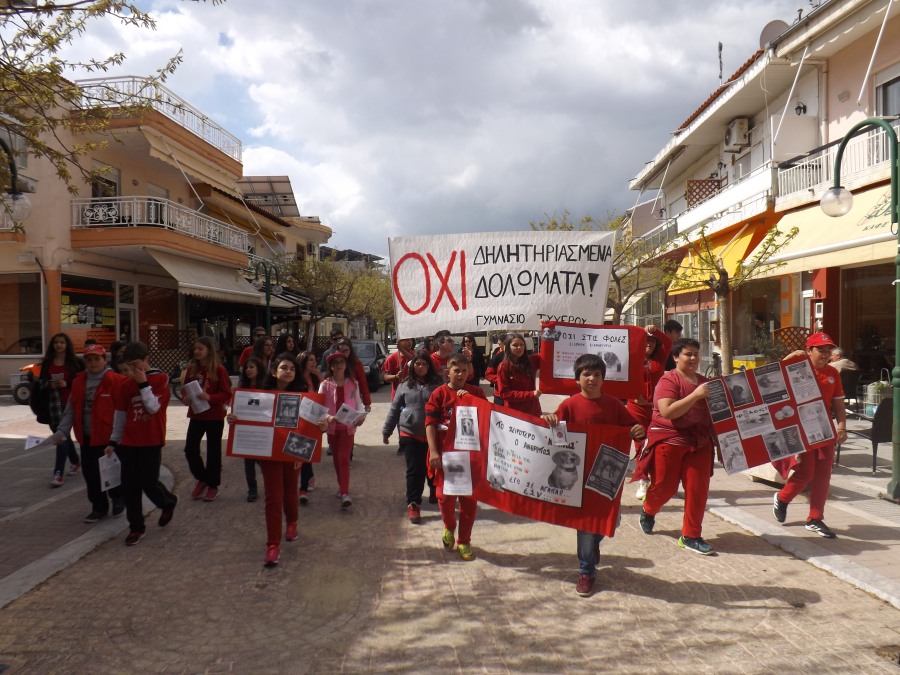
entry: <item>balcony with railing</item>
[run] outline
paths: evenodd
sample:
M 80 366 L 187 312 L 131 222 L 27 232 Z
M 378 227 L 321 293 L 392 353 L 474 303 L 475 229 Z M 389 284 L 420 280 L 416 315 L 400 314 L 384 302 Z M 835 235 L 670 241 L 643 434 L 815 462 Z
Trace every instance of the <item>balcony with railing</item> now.
M 71 201 L 73 229 L 108 228 L 161 228 L 168 231 L 175 232 L 246 255 L 249 247 L 250 235 L 245 231 L 165 199 L 143 196 L 109 197 L 86 199 L 75 199 Z
M 242 143 L 236 136 L 227 131 L 166 87 L 158 83 L 154 84 L 143 78 L 125 76 L 119 77 L 84 79 L 77 82 L 82 92 L 82 100 L 85 107 L 101 104 L 113 107 L 125 105 L 145 104 L 165 116 L 235 160 L 241 163 L 242 155 Z
M 835 157 L 841 138 L 833 142 L 815 149 L 803 156 L 782 163 L 777 172 L 778 195 L 775 208 L 780 211 L 818 201 L 827 189 L 833 186 Z M 878 128 L 853 138 L 846 145 L 842 160 L 841 183 L 850 190 L 881 180 L 887 180 L 890 175 L 890 141 L 883 129 Z M 900 119 L 890 123 L 900 133 Z

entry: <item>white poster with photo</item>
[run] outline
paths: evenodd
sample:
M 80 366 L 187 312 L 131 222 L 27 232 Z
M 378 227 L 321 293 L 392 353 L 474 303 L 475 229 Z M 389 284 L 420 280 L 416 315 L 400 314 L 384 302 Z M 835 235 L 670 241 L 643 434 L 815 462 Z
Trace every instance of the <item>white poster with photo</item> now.
M 461 452 L 450 451 L 442 453 L 442 465 L 444 481 L 443 486 L 443 494 L 453 496 L 471 496 L 473 487 L 471 464 L 469 452 L 465 451 Z
M 55 444 L 52 440 L 52 436 L 46 437 L 26 436 L 24 447 L 25 450 L 54 446 Z
M 100 479 L 101 491 L 106 491 L 121 485 L 121 463 L 115 452 L 108 455 L 103 455 L 98 460 Z
M 787 386 L 782 372 L 780 363 L 776 362 L 757 367 L 751 372 L 755 378 L 757 386 L 764 403 L 771 404 L 789 400 L 790 396 L 787 390 Z
M 724 377 L 724 383 L 732 402 L 733 407 L 738 408 L 758 403 L 754 397 L 749 384 L 747 372 L 740 371 Z
M 627 381 L 629 369 L 629 353 L 628 330 L 620 328 L 585 328 L 559 327 L 557 331 L 559 335 L 554 346 L 553 377 L 561 379 L 571 378 L 575 360 L 580 356 L 587 353 L 599 355 L 606 365 L 605 381 Z
M 311 398 L 305 397 L 301 399 L 299 410 L 299 417 L 314 424 L 318 424 L 328 416 L 328 408 L 314 401 Z
M 708 390 L 707 402 L 712 418 L 714 422 L 720 422 L 724 420 L 731 419 L 732 416 L 730 403 L 726 394 L 724 382 L 720 379 L 715 379 L 707 382 L 707 392 Z
M 488 482 L 496 489 L 503 489 L 525 496 L 560 505 L 580 507 L 582 503 L 582 490 L 585 467 L 586 434 L 568 431 L 569 447 L 563 448 L 554 446 L 547 427 L 539 426 L 495 410 L 491 412 L 487 470 Z
M 263 458 L 272 458 L 272 444 L 274 436 L 274 427 L 236 424 L 231 426 L 230 433 L 233 437 L 233 452 L 237 454 Z
M 629 456 L 607 445 L 601 445 L 587 479 L 585 487 L 594 491 L 611 500 L 615 499 L 625 479 L 629 461 Z
M 283 453 L 307 462 L 311 461 L 317 443 L 316 439 L 304 436 L 295 432 L 290 432 L 282 449 Z
M 718 439 L 724 466 L 727 473 L 731 474 L 747 470 L 748 467 L 740 436 L 736 431 L 719 434 Z
M 826 409 L 823 401 L 820 399 L 798 407 L 799 418 L 803 431 L 810 443 L 815 443 L 830 440 L 835 438 L 830 416 Z
M 526 232 L 481 232 L 461 234 L 389 238 L 391 277 L 397 332 L 402 335 L 429 335 L 436 325 L 454 332 L 508 328 L 538 330 L 542 321 L 559 321 L 601 325 L 606 308 L 608 286 L 616 232 L 583 231 L 563 232 L 530 231 Z
M 297 428 L 299 422 L 299 412 L 301 395 L 292 393 L 281 393 L 278 397 L 275 421 L 275 427 Z
M 767 433 L 763 435 L 763 441 L 767 452 L 771 461 L 775 461 L 783 459 L 791 455 L 800 453 L 806 451 L 799 433 L 799 427 L 793 426 Z
M 367 413 L 351 407 L 344 402 L 335 414 L 335 420 L 347 426 L 358 426 L 366 419 Z
M 821 397 L 821 391 L 813 373 L 811 364 L 808 359 L 787 365 L 786 368 L 788 378 L 794 399 L 799 404 L 817 398 Z
M 193 380 L 183 385 L 183 392 L 189 403 L 191 408 L 194 413 L 201 413 L 209 410 L 210 406 L 209 401 L 198 398 L 203 392 L 201 385 L 197 380 Z
M 734 414 L 740 434 L 741 438 L 748 438 L 772 432 L 775 428 L 767 406 L 761 405 L 751 408 L 747 408 L 740 410 L 736 410 Z
M 550 427 L 552 443 L 554 447 L 568 447 L 570 444 L 568 437 L 567 422 L 564 420 L 560 420 L 556 426 Z
M 244 390 L 237 390 L 234 394 L 232 413 L 238 420 L 271 423 L 273 419 L 276 394 L 267 392 Z
M 478 432 L 478 409 L 471 406 L 462 406 L 460 405 L 455 407 L 455 430 L 454 447 L 456 450 L 481 451 L 480 438 Z

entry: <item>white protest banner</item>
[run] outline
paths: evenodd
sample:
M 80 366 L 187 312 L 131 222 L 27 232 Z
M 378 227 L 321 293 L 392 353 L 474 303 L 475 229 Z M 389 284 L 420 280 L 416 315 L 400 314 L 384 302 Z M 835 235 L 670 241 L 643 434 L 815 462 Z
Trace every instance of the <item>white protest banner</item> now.
M 425 335 L 433 333 L 436 326 L 456 332 L 500 328 L 539 329 L 541 321 L 565 321 L 582 324 L 603 324 L 615 236 L 615 232 L 546 232 L 530 231 L 389 238 L 396 325 L 400 335 Z

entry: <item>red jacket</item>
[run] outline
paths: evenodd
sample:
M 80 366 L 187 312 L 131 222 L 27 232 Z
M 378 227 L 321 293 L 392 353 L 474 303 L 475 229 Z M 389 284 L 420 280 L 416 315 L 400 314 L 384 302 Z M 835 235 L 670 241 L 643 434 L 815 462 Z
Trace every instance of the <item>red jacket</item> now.
M 504 400 L 506 405 L 513 409 L 537 416 L 542 414 L 539 401 L 534 393 L 537 387 L 534 373 L 530 376 L 522 372 L 515 373 L 511 378 L 509 377 L 510 365 L 508 361 L 502 361 L 497 369 L 496 388 L 496 395 Z M 530 355 L 529 359 L 533 373 L 540 369 L 540 355 Z
M 88 435 L 92 446 L 105 446 L 109 441 L 112 430 L 115 410 L 115 391 L 127 378 L 108 369 L 95 390 L 91 412 L 91 429 Z M 79 444 L 84 444 L 83 414 L 86 389 L 86 374 L 83 370 L 73 380 L 70 393 L 69 402 L 73 412 L 73 431 Z
M 215 381 L 209 379 L 206 369 L 196 370 L 195 364 L 191 364 L 186 371 L 185 384 L 192 381 L 198 381 L 201 387 L 209 396 L 209 409 L 201 413 L 196 413 L 189 406 L 187 414 L 188 418 L 206 421 L 223 420 L 226 414 L 225 406 L 231 401 L 232 392 L 230 378 L 225 368 L 219 364 L 217 371 L 217 377 Z

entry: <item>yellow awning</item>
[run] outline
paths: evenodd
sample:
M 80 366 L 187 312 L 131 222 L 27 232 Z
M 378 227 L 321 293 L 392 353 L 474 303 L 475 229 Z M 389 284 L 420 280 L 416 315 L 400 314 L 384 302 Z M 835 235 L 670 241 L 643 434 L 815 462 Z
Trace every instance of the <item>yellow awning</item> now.
M 758 228 L 748 223 L 738 230 L 730 233 L 713 237 L 711 244 L 711 251 L 713 255 L 721 259 L 726 269 L 731 275 L 735 274 L 753 240 Z M 712 270 L 700 264 L 697 255 L 697 248 L 699 244 L 695 242 L 691 245 L 677 268 L 674 281 L 670 285 L 667 291 L 667 295 L 675 295 L 703 290 L 709 290 L 709 286 L 703 282 L 711 275 Z
M 784 216 L 779 223 L 779 229 L 785 232 L 796 226 L 799 233 L 777 254 L 768 261 L 785 263 L 761 276 L 777 276 L 818 269 L 863 263 L 892 261 L 897 253 L 897 237 L 891 232 L 890 213 L 890 187 L 879 187 L 855 194 L 852 208 L 846 215 L 836 218 L 829 217 L 821 209 L 818 203 Z M 756 254 L 755 250 L 746 257 L 751 258 Z

